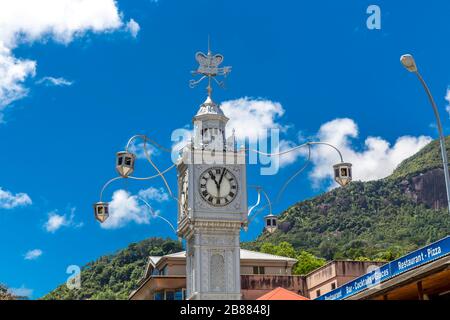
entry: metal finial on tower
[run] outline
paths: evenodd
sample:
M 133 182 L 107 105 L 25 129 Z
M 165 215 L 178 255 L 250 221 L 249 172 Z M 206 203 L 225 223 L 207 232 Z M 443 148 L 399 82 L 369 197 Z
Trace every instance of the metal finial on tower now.
M 226 77 L 231 71 L 231 66 L 221 67 L 218 66 L 223 62 L 224 58 L 222 54 L 212 54 L 210 46 L 210 39 L 208 35 L 208 53 L 206 54 L 199 52 L 196 53 L 195 57 L 199 65 L 198 70 L 190 72 L 194 75 L 201 75 L 200 79 L 196 80 L 194 79 L 190 80 L 189 84 L 191 88 L 195 87 L 201 82 L 208 77 L 208 84 L 207 88 L 208 96 L 211 97 L 212 90 L 211 81 L 212 78 L 215 81 L 219 87 L 224 87 L 224 81 L 220 81 L 215 78 L 218 76 L 222 76 Z
M 212 54 L 211 53 L 210 39 L 210 35 L 208 35 L 208 55 Z

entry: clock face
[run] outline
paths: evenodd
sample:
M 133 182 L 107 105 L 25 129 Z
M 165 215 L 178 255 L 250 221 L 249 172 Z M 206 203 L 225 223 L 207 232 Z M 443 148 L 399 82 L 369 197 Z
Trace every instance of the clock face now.
M 207 170 L 201 174 L 199 182 L 199 191 L 203 199 L 211 205 L 219 207 L 226 206 L 234 200 L 238 191 L 238 185 L 235 175 L 227 169 L 223 167 L 214 167 Z

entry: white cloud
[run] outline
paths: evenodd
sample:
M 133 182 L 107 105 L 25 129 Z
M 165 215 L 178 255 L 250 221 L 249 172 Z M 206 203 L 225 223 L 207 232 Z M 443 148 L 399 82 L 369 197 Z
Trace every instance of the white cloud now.
M 270 100 L 258 99 L 253 99 L 245 97 L 239 99 L 223 102 L 221 107 L 225 114 L 230 119 L 227 125 L 227 131 L 229 135 L 234 128 L 236 136 L 239 141 L 243 141 L 247 139 L 252 142 L 256 142 L 259 136 L 260 142 L 267 138 L 271 140 L 271 129 L 278 129 L 280 134 L 285 132 L 290 127 L 280 122 L 282 116 L 284 115 L 285 111 L 281 104 Z M 300 150 L 284 154 L 279 157 L 279 166 L 283 167 L 293 163 L 298 159 L 298 157 L 305 154 L 305 150 Z M 279 151 L 284 151 L 297 145 L 297 144 L 290 140 L 280 139 L 279 144 Z M 274 147 L 269 140 L 268 143 L 269 151 Z
M 0 123 L 3 123 L 3 111 L 8 105 L 14 101 L 22 98 L 27 95 L 28 91 L 22 84 L 28 76 L 34 76 L 35 74 L 36 62 L 28 60 L 17 59 L 11 55 L 11 51 L 3 46 L 0 37 Z
M 118 190 L 114 192 L 112 200 L 109 204 L 109 209 L 110 217 L 101 226 L 102 228 L 109 229 L 115 229 L 123 227 L 131 222 L 138 224 L 149 224 L 153 214 L 157 215 L 158 211 L 151 212 L 149 208 L 139 200 L 139 196 L 149 203 L 151 201 L 162 202 L 169 200 L 168 194 L 161 188 L 150 187 L 150 188 L 141 190 L 138 192 L 138 196 L 132 195 L 127 191 L 123 190 Z
M 149 201 L 163 202 L 169 200 L 169 196 L 168 195 L 164 190 L 163 188 L 159 188 L 149 187 L 148 189 L 144 189 L 139 191 L 138 193 L 139 197 L 143 198 L 144 200 Z
M 284 131 L 288 128 L 280 124 L 277 120 L 283 115 L 285 111 L 280 103 L 262 99 L 253 99 L 246 97 L 221 103 L 221 107 L 226 116 L 230 119 L 227 125 L 228 134 L 234 128 L 237 139 L 242 140 L 246 138 L 254 141 L 259 137 L 257 136 L 264 137 L 268 134 L 268 129 L 279 129 L 280 131 Z
M 0 187 L 0 209 L 13 209 L 17 207 L 27 206 L 32 204 L 32 200 L 31 199 L 26 193 L 22 193 L 12 194 L 10 191 L 4 190 Z
M 137 142 L 137 140 L 134 140 L 130 145 L 128 151 L 134 154 L 135 154 L 138 159 L 146 159 L 146 157 L 144 147 L 144 142 Z M 147 142 L 145 145 L 145 148 L 147 152 L 150 157 L 156 156 L 160 154 L 160 151 L 153 145 Z
M 9 288 L 8 291 L 11 295 L 18 297 L 26 297 L 28 298 L 32 296 L 33 292 L 33 290 L 25 287 L 26 286 L 22 286 L 19 288 Z
M 353 164 L 353 176 L 354 180 L 366 181 L 380 179 L 390 175 L 393 171 L 402 161 L 416 153 L 433 139 L 427 136 L 412 137 L 414 136 L 403 136 L 398 138 L 393 146 L 387 141 L 380 137 L 367 137 L 365 141 L 363 150 L 359 150 L 352 145 L 351 140 L 358 138 L 359 133 L 357 124 L 351 119 L 344 118 L 333 120 L 322 125 L 317 135 L 318 141 L 327 142 L 335 146 L 341 151 L 345 161 Z M 325 146 L 319 146 L 314 148 L 312 155 L 312 160 L 314 167 L 311 176 L 316 185 L 324 180 L 329 181 L 333 178 L 332 164 L 333 165 L 341 161 L 335 150 Z
M 0 119 L 1 121 L 4 108 L 13 102 L 26 96 L 28 91 L 25 85 L 26 78 L 35 76 L 36 70 L 36 62 L 15 57 L 12 51 L 21 44 L 52 40 L 65 44 L 69 43 L 76 37 L 82 36 L 88 32 L 100 33 L 109 32 L 123 28 L 127 29 L 122 20 L 122 13 L 118 10 L 116 1 L 112 0 L 15 0 L 13 1 L 0 1 Z M 136 31 L 135 24 L 132 29 Z
M 306 148 L 302 148 L 291 151 L 291 152 L 280 155 L 279 162 L 279 166 L 282 168 L 294 163 L 301 157 L 307 157 L 308 153 L 308 149 Z M 293 148 L 299 145 L 299 143 L 294 143 L 293 141 L 287 140 L 280 140 L 279 148 L 279 152 L 283 152 Z
M 113 195 L 112 200 L 109 205 L 109 211 L 110 215 L 108 219 L 101 226 L 102 228 L 109 229 L 115 229 L 120 228 L 131 222 L 134 222 L 138 224 L 148 224 L 150 220 L 151 214 L 145 205 L 139 204 L 137 197 L 132 195 L 128 192 L 124 190 L 116 190 Z
M 136 38 L 140 30 L 140 25 L 133 19 L 131 19 L 127 22 L 126 27 L 127 31 L 129 31 L 131 35 L 135 38 Z
M 43 253 L 43 251 L 39 249 L 32 249 L 34 250 L 29 250 L 26 254 L 25 252 L 24 259 L 27 260 L 35 260 L 39 258 Z
M 66 214 L 60 215 L 56 210 L 49 213 L 48 214 L 48 219 L 44 225 L 45 230 L 48 232 L 53 233 L 55 232 L 62 227 L 81 227 L 83 223 L 76 223 L 74 220 L 76 208 L 71 208 L 69 214 Z
M 57 77 L 57 78 L 49 76 L 42 78 L 35 83 L 40 84 L 42 84 L 48 86 L 71 86 L 73 83 L 73 81 L 68 80 L 62 77 Z

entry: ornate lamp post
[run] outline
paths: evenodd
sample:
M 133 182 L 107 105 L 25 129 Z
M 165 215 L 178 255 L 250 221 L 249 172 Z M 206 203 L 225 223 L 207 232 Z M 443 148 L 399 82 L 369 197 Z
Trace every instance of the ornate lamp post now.
M 400 60 L 403 66 L 410 72 L 415 74 L 421 83 L 428 97 L 434 112 L 435 117 L 440 141 L 441 157 L 442 157 L 444 173 L 446 189 L 448 209 L 450 213 L 450 180 L 447 155 L 445 139 L 443 132 L 442 126 L 438 109 L 430 90 L 425 81 L 419 72 L 415 61 L 412 55 L 406 54 L 402 55 Z
M 225 58 L 219 54 L 213 54 L 208 46 L 208 54 L 198 52 L 195 57 L 200 66 L 192 73 L 201 77 L 197 80 L 191 80 L 190 86 L 194 87 L 204 79 L 208 80 L 207 92 L 208 96 L 193 119 L 196 136 L 182 148 L 176 163 L 163 171 L 156 166 L 147 150 L 147 143 L 167 152 L 173 151 L 162 147 L 145 135 L 136 135 L 129 140 L 125 150 L 117 153 L 116 160 L 116 170 L 119 176 L 108 181 L 101 190 L 99 202 L 94 204 L 95 218 L 103 224 L 110 214 L 107 202 L 102 201 L 103 193 L 107 186 L 119 179 L 148 180 L 160 177 L 171 197 L 178 202 L 178 223 L 176 233 L 186 241 L 187 292 L 189 299 L 240 299 L 240 232 L 242 228 L 246 229 L 255 216 L 249 217 L 252 212 L 260 203 L 262 193 L 272 214 L 272 205 L 267 193 L 260 187 L 255 187 L 258 193 L 258 202 L 248 210 L 247 204 L 246 151 L 275 157 L 307 147 L 309 151 L 307 163 L 310 159 L 312 145 L 325 145 L 334 149 L 339 155 L 341 162 L 334 166 L 335 181 L 343 187 L 352 180 L 351 164 L 344 162 L 341 152 L 334 146 L 325 142 L 308 142 L 285 151 L 274 153 L 264 153 L 257 150 L 242 148 L 238 150 L 234 141 L 229 145 L 225 143 L 225 130 L 228 119 L 211 97 L 213 81 L 223 87 L 223 82 L 216 80 L 217 76 L 225 76 L 231 71 L 231 67 L 219 67 Z M 145 157 L 157 174 L 147 177 L 132 177 L 135 167 L 136 155 L 130 151 L 131 143 L 137 139 L 142 139 Z M 178 199 L 174 196 L 164 175 L 176 166 L 178 174 Z M 283 187 L 280 194 L 291 180 L 306 169 L 306 164 L 288 180 Z M 155 213 L 144 199 L 139 198 L 149 209 L 154 217 Z M 169 224 L 174 231 L 176 230 L 167 219 L 158 216 Z M 219 159 L 234 159 L 231 163 Z M 214 162 L 206 160 L 213 156 Z

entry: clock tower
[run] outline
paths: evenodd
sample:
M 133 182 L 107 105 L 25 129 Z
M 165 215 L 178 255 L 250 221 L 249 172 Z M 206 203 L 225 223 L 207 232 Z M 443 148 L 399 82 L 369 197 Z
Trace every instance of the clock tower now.
M 219 106 L 211 98 L 211 79 L 219 83 L 214 77 L 231 72 L 229 67 L 218 68 L 224 57 L 218 54 L 213 55 L 209 49 L 207 54 L 197 53 L 196 58 L 200 66 L 194 73 L 203 76 L 197 81 L 191 81 L 191 86 L 196 86 L 202 79 L 208 78 L 208 95 L 206 101 L 202 104 L 193 119 L 194 127 L 194 136 L 190 143 L 182 150 L 177 164 L 179 200 L 178 215 L 178 234 L 186 240 L 186 265 L 187 299 L 204 300 L 212 299 L 219 300 L 237 300 L 241 299 L 240 270 L 240 229 L 247 224 L 247 200 L 245 150 L 237 150 L 233 133 L 227 143 L 225 128 L 228 119 Z

